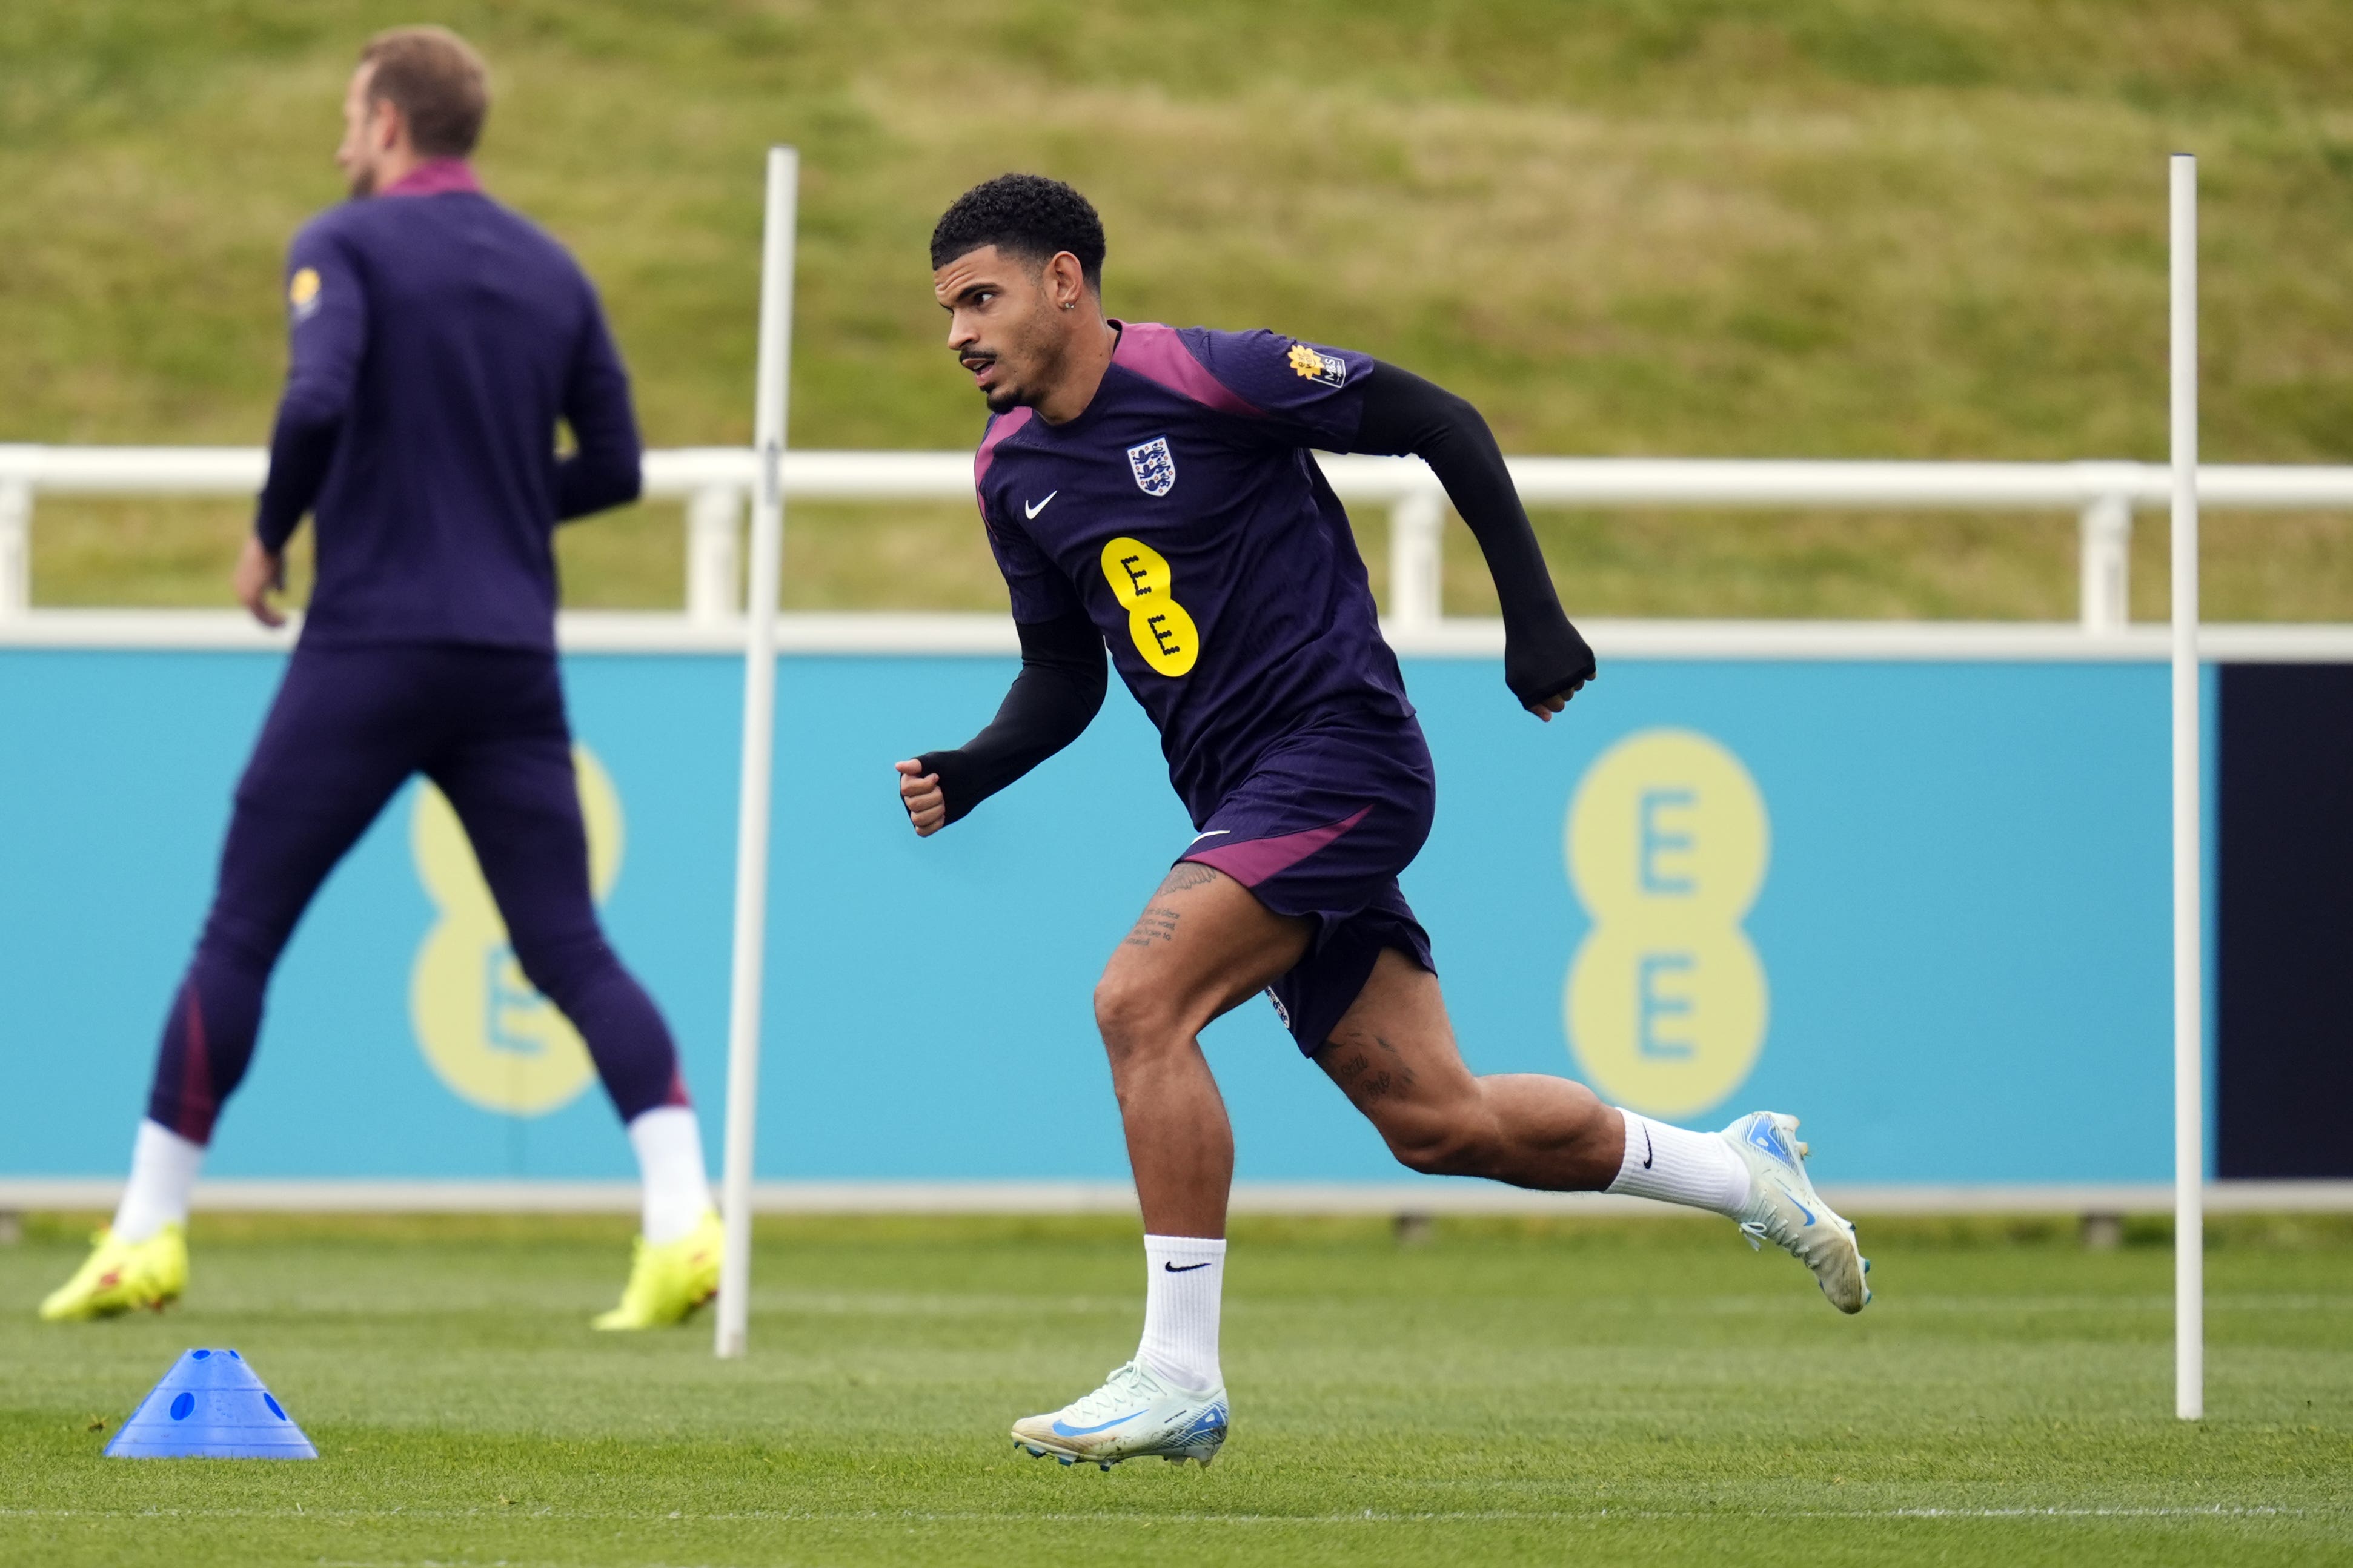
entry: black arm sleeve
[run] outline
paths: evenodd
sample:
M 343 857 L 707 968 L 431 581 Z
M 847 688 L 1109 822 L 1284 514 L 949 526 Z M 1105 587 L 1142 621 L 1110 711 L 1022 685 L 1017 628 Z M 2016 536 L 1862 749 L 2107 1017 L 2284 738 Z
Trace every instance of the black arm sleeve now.
M 1479 543 L 1497 588 L 1505 626 L 1505 683 L 1525 707 L 1573 692 L 1597 674 L 1594 653 L 1567 618 L 1559 602 L 1536 540 L 1490 428 L 1469 402 L 1418 376 L 1384 362 L 1365 380 L 1360 426 L 1354 451 L 1420 457 L 1427 462 Z
M 1082 610 L 1044 623 L 1016 623 L 1022 647 L 1022 668 L 992 722 L 961 749 L 926 752 L 918 759 L 926 773 L 938 774 L 946 805 L 946 823 L 959 821 L 983 800 L 1008 786 L 1079 737 L 1099 710 L 1107 687 L 1105 647 L 1100 632 Z

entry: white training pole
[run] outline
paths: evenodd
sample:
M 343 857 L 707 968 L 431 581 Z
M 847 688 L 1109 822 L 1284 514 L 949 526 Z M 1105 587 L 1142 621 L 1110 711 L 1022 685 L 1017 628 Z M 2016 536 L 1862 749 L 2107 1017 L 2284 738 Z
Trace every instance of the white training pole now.
M 769 149 L 757 347 L 754 437 L 760 470 L 752 511 L 752 549 L 747 596 L 746 653 L 723 1190 L 723 1242 L 714 1350 L 723 1358 L 741 1357 L 746 1352 L 753 1181 L 770 834 L 776 692 L 775 618 L 778 605 L 782 517 L 781 464 L 785 448 L 798 159 L 793 147 Z
M 2197 640 L 2199 615 L 2197 178 L 2195 156 L 2177 153 L 2170 160 L 2171 698 L 2172 714 L 2177 1386 L 2177 1416 L 2189 1421 L 2203 1416 L 2202 1314 L 2203 1042 L 2200 668 Z

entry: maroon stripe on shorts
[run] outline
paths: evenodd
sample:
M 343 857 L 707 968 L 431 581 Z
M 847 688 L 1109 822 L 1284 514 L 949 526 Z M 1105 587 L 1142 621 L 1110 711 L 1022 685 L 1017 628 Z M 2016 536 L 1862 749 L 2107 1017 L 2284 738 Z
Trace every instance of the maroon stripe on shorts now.
M 1208 865 L 1251 888 L 1295 865 L 1333 842 L 1364 819 L 1371 808 L 1367 805 L 1340 822 L 1280 836 L 1187 852 L 1179 859 Z

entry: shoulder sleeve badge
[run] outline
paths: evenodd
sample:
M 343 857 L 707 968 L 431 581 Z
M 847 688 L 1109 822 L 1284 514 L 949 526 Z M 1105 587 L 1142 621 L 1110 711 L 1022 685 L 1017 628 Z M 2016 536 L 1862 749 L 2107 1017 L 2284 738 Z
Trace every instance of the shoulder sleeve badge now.
M 1295 374 L 1301 377 L 1337 387 L 1345 384 L 1348 369 L 1346 363 L 1340 355 L 1324 353 L 1306 344 L 1294 342 L 1289 352 L 1289 363 Z
M 322 285 L 321 276 L 315 268 L 305 267 L 297 271 L 290 279 L 288 297 L 295 320 L 306 320 L 318 310 Z

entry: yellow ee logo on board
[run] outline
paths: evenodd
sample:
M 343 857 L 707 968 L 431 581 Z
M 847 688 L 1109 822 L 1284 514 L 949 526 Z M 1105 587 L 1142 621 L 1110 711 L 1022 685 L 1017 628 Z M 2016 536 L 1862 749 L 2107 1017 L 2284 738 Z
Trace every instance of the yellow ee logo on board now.
M 464 828 L 445 795 L 427 781 L 419 789 L 410 822 L 412 851 L 420 879 L 440 913 L 417 952 L 409 990 L 412 1023 L 420 1048 L 438 1077 L 458 1096 L 484 1110 L 522 1116 L 545 1115 L 574 1100 L 596 1076 L 586 1046 L 571 1024 L 524 977 Z M 586 746 L 575 746 L 574 763 L 588 842 L 592 893 L 602 904 L 617 879 L 623 846 L 623 821 L 617 795 L 607 773 Z
M 1588 768 L 1570 804 L 1565 836 L 1569 880 L 1595 923 L 1572 961 L 1563 1004 L 1572 1051 L 1589 1081 L 1606 1096 L 1644 1113 L 1676 1119 L 1704 1110 L 1729 1096 L 1749 1076 L 1761 1049 L 1767 1024 L 1767 985 L 1761 961 L 1741 924 L 1761 889 L 1768 859 L 1768 823 L 1762 797 L 1743 763 L 1719 742 L 1694 731 L 1663 728 L 1640 731 L 1614 744 Z
M 1100 553 L 1101 570 L 1119 603 L 1127 610 L 1132 641 L 1150 667 L 1162 676 L 1181 677 L 1194 668 L 1198 653 L 1198 629 L 1188 613 L 1170 597 L 1170 564 L 1158 552 L 1136 540 L 1124 536 L 1108 541 Z

